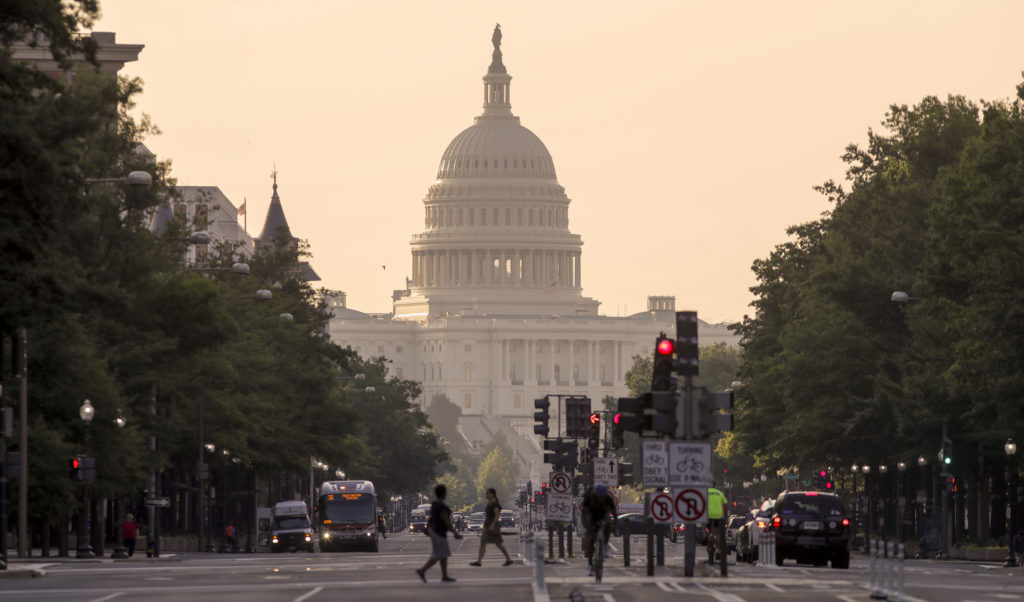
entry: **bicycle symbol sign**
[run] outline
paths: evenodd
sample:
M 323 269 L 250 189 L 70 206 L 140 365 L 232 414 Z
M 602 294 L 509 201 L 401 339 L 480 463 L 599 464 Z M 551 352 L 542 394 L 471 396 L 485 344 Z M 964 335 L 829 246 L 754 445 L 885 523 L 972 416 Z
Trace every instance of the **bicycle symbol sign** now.
M 551 472 L 550 479 L 551 488 L 554 493 L 569 493 L 572 486 L 573 479 L 567 472 Z
M 676 515 L 680 520 L 687 522 L 701 522 L 705 515 L 707 503 L 706 499 L 707 497 L 706 490 L 690 488 L 679 491 L 676 495 L 674 502 L 674 507 Z
M 666 493 L 659 493 L 651 498 L 650 513 L 656 522 L 668 522 L 672 520 L 674 516 L 673 509 L 673 503 L 671 495 Z

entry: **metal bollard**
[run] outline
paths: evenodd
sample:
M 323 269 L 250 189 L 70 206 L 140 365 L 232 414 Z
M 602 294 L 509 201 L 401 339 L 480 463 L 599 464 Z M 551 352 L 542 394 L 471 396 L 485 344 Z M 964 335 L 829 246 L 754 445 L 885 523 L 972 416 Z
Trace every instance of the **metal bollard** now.
M 888 578 L 883 591 L 890 597 L 894 592 L 895 584 L 895 564 L 896 543 L 893 541 L 888 541 L 886 545 L 887 557 L 887 567 Z
M 775 533 L 774 531 L 768 533 L 769 536 L 767 544 L 768 558 L 768 567 L 776 567 L 776 556 Z
M 559 525 L 557 528 L 558 538 L 558 559 L 565 559 L 565 543 L 564 539 L 565 535 L 563 526 Z
M 525 533 L 525 554 L 524 563 L 528 566 L 532 565 L 533 561 L 534 547 L 534 536 L 532 531 Z
M 665 563 L 665 551 L 663 523 L 656 523 L 655 530 L 656 528 L 656 565 L 659 567 L 663 567 Z
M 567 527 L 567 549 L 569 559 L 574 557 L 573 548 L 573 532 L 574 530 L 571 522 Z
M 901 543 L 898 546 L 897 554 L 898 570 L 898 588 L 896 591 L 896 596 L 895 600 L 898 602 L 902 602 L 904 599 L 904 571 L 905 549 L 905 544 Z
M 881 563 L 880 555 L 882 551 L 882 547 L 877 539 L 872 539 L 870 544 L 871 562 L 871 583 L 870 587 L 871 591 L 870 598 L 883 600 L 887 598 L 886 594 L 881 591 L 883 578 L 883 567 Z
M 544 554 L 544 544 L 542 538 L 537 538 L 535 542 L 535 549 L 538 560 L 535 565 L 535 580 L 534 589 L 538 592 L 547 593 L 544 577 L 544 564 L 543 560 Z
M 623 548 L 623 559 L 625 568 L 630 566 L 630 555 L 631 553 L 630 548 L 631 530 L 629 525 L 629 521 L 623 521 L 622 524 Z

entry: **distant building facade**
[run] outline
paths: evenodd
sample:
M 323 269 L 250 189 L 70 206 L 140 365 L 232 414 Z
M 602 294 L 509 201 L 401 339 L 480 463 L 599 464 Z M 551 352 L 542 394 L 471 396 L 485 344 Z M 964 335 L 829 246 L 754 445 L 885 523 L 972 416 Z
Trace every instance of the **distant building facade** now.
M 424 230 L 411 239 L 411 274 L 404 289 L 395 291 L 393 314 L 371 315 L 347 308 L 343 292 L 329 297 L 331 336 L 336 343 L 351 347 L 365 357 L 385 356 L 392 361 L 391 375 L 422 382 L 424 407 L 438 393 L 462 408 L 464 419 L 459 427 L 469 448 L 479 448 L 496 431 L 493 420 L 497 418 L 531 445 L 533 454 L 524 454 L 520 442 L 513 444 L 517 457 L 528 458 L 520 481 L 541 475 L 540 446 L 532 432 L 534 399 L 551 394 L 589 395 L 596 410 L 605 396 L 627 396 L 625 377 L 636 355 L 649 356 L 659 332 L 675 333 L 675 297 L 648 297 L 648 310 L 625 318 L 599 315 L 599 302 L 582 295 L 582 238 L 569 230 L 569 199 L 556 177 L 554 163 L 543 142 L 511 113 L 509 76 L 503 63 L 497 34 L 491 64 L 484 78 L 484 110 L 471 125 L 456 136 L 442 155 L 436 178 L 424 199 Z M 700 324 L 701 344 L 737 341 L 724 325 Z M 559 422 L 552 403 L 552 434 Z

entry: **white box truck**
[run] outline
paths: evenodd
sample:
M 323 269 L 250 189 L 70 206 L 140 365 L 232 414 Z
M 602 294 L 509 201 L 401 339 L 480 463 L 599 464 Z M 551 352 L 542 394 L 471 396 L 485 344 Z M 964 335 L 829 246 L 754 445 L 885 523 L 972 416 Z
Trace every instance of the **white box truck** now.
M 284 501 L 276 504 L 273 509 L 273 519 L 271 537 L 271 552 L 281 552 L 286 551 L 295 552 L 299 550 L 314 552 L 311 526 L 306 503 L 302 501 Z

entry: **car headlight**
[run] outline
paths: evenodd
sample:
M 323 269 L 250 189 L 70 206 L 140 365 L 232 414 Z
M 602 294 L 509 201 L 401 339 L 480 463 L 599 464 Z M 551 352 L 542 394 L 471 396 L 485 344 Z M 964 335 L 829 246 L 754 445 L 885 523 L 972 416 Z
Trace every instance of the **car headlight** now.
M 373 529 L 367 529 L 364 534 L 367 536 L 372 536 L 374 533 Z
M 306 533 L 305 536 L 305 541 L 307 542 L 311 542 L 311 535 L 308 533 Z
M 329 531 L 324 531 L 321 535 L 321 539 L 326 540 L 330 540 L 331 536 Z
M 279 539 L 278 536 L 274 535 L 272 538 L 272 543 L 275 544 L 279 543 Z

